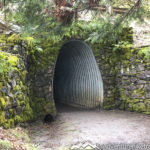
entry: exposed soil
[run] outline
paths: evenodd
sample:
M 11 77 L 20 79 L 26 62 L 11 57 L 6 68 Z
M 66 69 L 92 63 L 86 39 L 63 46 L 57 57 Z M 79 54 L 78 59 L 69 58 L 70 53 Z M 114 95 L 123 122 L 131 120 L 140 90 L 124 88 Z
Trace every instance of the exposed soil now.
M 136 113 L 116 110 L 112 111 L 87 110 L 77 109 L 70 107 L 61 105 L 58 109 L 58 115 L 55 121 L 49 125 L 43 124 L 40 120 L 32 124 L 27 128 L 30 132 L 31 140 L 32 138 L 34 144 L 38 146 L 40 150 L 57 150 L 60 148 L 64 147 L 64 148 L 80 142 L 90 141 L 90 143 L 95 144 L 106 144 L 117 143 L 115 144 L 123 143 L 127 144 L 134 143 L 139 143 L 150 144 L 150 116 L 145 115 Z

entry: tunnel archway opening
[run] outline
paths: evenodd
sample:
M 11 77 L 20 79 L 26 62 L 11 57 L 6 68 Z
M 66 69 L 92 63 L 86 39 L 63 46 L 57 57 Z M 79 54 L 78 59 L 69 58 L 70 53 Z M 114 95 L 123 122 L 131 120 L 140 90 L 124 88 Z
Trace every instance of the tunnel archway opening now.
M 58 55 L 55 66 L 54 70 L 53 85 L 53 96 L 56 103 L 61 103 L 81 108 L 90 108 L 101 107 L 103 103 L 103 84 L 101 74 L 92 50 L 89 45 L 82 41 L 78 40 L 71 40 L 64 44 L 61 48 Z

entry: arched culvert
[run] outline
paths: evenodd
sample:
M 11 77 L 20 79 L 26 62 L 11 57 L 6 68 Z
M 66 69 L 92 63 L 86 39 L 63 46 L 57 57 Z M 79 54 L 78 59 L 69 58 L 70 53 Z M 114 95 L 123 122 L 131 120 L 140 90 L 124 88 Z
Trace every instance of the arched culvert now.
M 103 102 L 103 85 L 101 75 L 97 64 L 92 50 L 85 42 L 78 40 L 73 40 L 64 44 L 60 50 L 56 63 L 54 72 L 53 87 L 53 92 L 54 100 L 60 102 L 75 106 L 87 108 L 93 108 L 99 106 L 101 106 Z

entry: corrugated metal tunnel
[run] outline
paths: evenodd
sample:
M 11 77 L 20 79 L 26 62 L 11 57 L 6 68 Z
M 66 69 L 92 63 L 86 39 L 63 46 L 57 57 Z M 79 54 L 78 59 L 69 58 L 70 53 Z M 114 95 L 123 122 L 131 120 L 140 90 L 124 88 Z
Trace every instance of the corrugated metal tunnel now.
M 54 73 L 53 86 L 53 90 L 54 100 L 60 102 L 79 107 L 88 108 L 93 108 L 99 106 L 101 106 L 103 102 L 103 84 L 100 72 L 97 64 L 92 50 L 85 42 L 78 40 L 73 40 L 64 44 L 61 49 L 58 56 L 55 67 Z

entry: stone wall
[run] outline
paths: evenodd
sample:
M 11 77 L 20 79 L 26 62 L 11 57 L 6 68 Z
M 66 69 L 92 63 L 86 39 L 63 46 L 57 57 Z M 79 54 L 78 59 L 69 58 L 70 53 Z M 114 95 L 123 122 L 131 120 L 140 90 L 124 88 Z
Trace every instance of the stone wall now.
M 63 42 L 56 46 L 54 51 L 52 55 L 50 50 L 44 52 L 46 53 L 37 53 L 36 56 L 37 60 L 36 61 L 36 65 L 31 65 L 30 71 L 28 72 L 33 72 L 33 73 L 30 78 L 31 79 L 32 78 L 33 79 L 32 84 L 33 85 L 30 90 L 31 91 L 32 91 L 31 95 L 33 104 L 32 108 L 34 109 L 38 116 L 42 118 L 44 115 L 49 114 L 55 116 L 56 114 L 55 102 L 53 96 L 53 75 L 56 61 L 59 51 L 61 48 L 61 46 L 66 42 L 62 41 Z M 106 109 L 112 109 L 116 107 L 115 95 L 116 93 L 116 81 L 115 83 L 116 75 L 116 71 L 114 70 L 115 66 L 115 61 L 113 61 L 112 48 L 113 47 L 106 47 L 105 49 L 99 48 L 101 46 L 97 45 L 93 45 L 89 43 L 88 43 L 91 47 L 92 49 L 97 62 L 102 76 L 104 89 L 104 101 L 103 108 Z M 44 104 L 48 103 L 47 104 L 47 105 Z M 35 63 L 30 63 L 33 64 Z
M 104 49 L 98 47 L 94 47 L 92 46 L 93 51 L 101 74 L 103 83 L 104 92 L 103 109 L 111 109 L 115 108 L 115 83 L 116 73 L 114 69 L 115 64 L 114 63 L 111 58 L 112 58 L 112 51 L 111 47 L 108 47 Z
M 60 48 L 64 44 L 65 40 L 55 44 L 50 43 L 45 40 L 42 47 L 44 50 L 43 52 L 35 51 L 33 56 L 30 50 L 28 44 L 24 41 L 17 35 L 13 34 L 14 35 L 0 35 L 0 55 L 3 55 L 3 59 L 7 62 L 6 67 L 5 73 L 0 71 L 0 125 L 6 128 L 11 127 L 19 123 L 39 118 L 43 119 L 45 115 L 49 114 L 55 117 L 56 113 L 55 103 L 53 97 L 53 76 L 56 59 L 58 55 Z M 95 56 L 97 62 L 102 76 L 104 88 L 104 99 L 103 108 L 106 109 L 114 109 L 114 108 L 132 111 L 143 112 L 150 115 L 150 63 L 145 59 L 144 55 L 140 53 L 141 49 L 136 49 L 131 46 L 133 41 L 133 37 L 132 32 L 128 31 L 128 34 L 124 34 L 120 35 L 119 40 L 124 41 L 129 43 L 125 47 L 121 42 L 121 46 L 115 46 L 109 45 L 103 46 L 98 44 L 94 44 L 88 43 L 91 47 Z M 2 64 L 2 60 L 0 58 L 0 65 Z
M 128 58 L 126 57 L 119 61 L 116 67 L 118 70 L 118 72 L 116 78 L 117 91 L 116 95 L 116 99 L 118 102 L 118 107 L 121 109 L 126 110 L 139 112 L 143 112 L 146 114 L 150 114 L 150 63 L 145 58 L 143 54 L 142 56 L 139 52 L 142 50 L 140 49 L 130 49 L 130 53 L 127 55 L 129 56 Z
M 36 64 L 33 60 L 34 55 L 31 52 L 30 46 L 29 46 L 27 41 L 23 40 L 19 35 L 13 34 L 9 32 L 9 35 L 1 34 L 0 39 L 0 125 L 6 128 L 12 127 L 18 124 L 37 119 L 39 118 L 44 119 L 44 115 L 50 114 L 54 116 L 56 115 L 56 111 L 54 103 L 52 96 L 52 75 L 53 71 L 52 67 L 48 61 L 44 59 L 43 62 L 45 67 L 41 66 L 42 62 L 41 58 L 38 66 L 38 57 L 36 60 Z M 39 54 L 44 58 L 48 58 L 43 55 Z
M 1 35 L 0 41 L 0 50 L 1 48 L 0 55 L 0 125 L 1 125 L 6 128 L 12 127 L 17 124 L 20 123 L 24 122 L 31 119 L 33 117 L 32 114 L 32 110 L 30 106 L 29 98 L 29 94 L 27 84 L 26 73 L 27 75 L 27 59 L 26 50 L 22 43 L 15 41 L 20 37 L 16 35 L 9 36 L 3 35 Z M 12 42 L 12 39 L 16 39 L 14 40 Z
M 52 115 L 54 118 L 56 115 L 56 110 L 55 103 L 53 97 L 53 76 L 55 63 L 60 46 L 59 46 L 55 48 L 55 52 L 51 53 L 51 47 L 47 47 L 50 49 L 43 51 L 45 52 L 38 52 L 35 54 L 36 60 L 35 60 L 31 57 L 29 57 L 29 66 L 28 70 L 29 74 L 28 75 L 30 82 L 30 87 L 29 85 L 30 91 L 31 106 L 33 110 L 34 119 L 40 118 L 43 120 L 46 115 Z
M 35 72 L 35 77 L 33 79 L 33 84 L 31 90 L 32 92 L 31 97 L 32 101 L 31 105 L 34 111 L 36 117 L 41 117 L 39 118 L 43 119 L 43 117 L 47 115 L 51 115 L 55 117 L 56 113 L 55 103 L 53 97 L 52 93 L 52 89 L 53 71 L 50 67 L 46 69 L 42 69 L 37 72 Z

